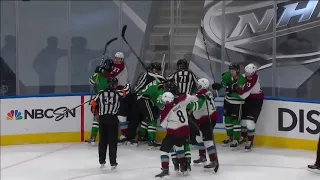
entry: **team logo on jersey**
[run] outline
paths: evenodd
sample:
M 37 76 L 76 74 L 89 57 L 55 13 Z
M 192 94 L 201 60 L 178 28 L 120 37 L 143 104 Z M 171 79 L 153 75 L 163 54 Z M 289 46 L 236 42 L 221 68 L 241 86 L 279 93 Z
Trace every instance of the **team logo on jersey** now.
M 315 47 L 311 41 L 303 38 L 296 32 L 312 33 L 317 31 L 309 31 L 312 29 L 320 26 L 320 4 L 318 0 L 293 1 L 285 0 L 277 2 L 277 16 L 276 18 L 273 6 L 274 1 L 240 1 L 231 0 L 224 2 L 225 6 L 225 18 L 223 23 L 222 8 L 222 1 L 207 1 L 205 6 L 206 12 L 204 19 L 204 30 L 207 37 L 216 43 L 221 45 L 222 39 L 222 31 L 225 31 L 225 47 L 230 50 L 246 55 L 251 55 L 255 57 L 260 57 L 263 61 L 258 63 L 262 65 L 270 65 L 273 56 L 272 52 L 273 30 L 273 19 L 277 18 L 276 23 L 277 59 L 283 66 L 312 63 L 320 60 L 320 51 Z M 285 52 L 291 50 L 291 52 Z M 290 57 L 291 61 L 288 60 Z
M 7 115 L 6 119 L 9 120 L 15 120 L 13 119 L 18 120 L 22 120 L 23 119 L 22 114 L 22 113 L 17 110 L 11 110 L 11 111 L 7 113 Z

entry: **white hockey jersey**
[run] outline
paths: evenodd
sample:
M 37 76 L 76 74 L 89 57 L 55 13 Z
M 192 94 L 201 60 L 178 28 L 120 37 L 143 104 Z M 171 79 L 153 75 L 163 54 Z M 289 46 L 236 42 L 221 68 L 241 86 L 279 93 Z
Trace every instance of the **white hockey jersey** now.
M 176 98 L 175 98 L 173 102 L 169 104 L 165 105 L 165 107 L 161 110 L 160 119 L 161 126 L 167 130 L 167 134 L 170 134 L 179 137 L 188 137 L 189 135 L 188 118 L 186 109 L 187 105 L 191 102 L 195 102 L 199 99 L 195 96 L 186 95 L 182 95 Z

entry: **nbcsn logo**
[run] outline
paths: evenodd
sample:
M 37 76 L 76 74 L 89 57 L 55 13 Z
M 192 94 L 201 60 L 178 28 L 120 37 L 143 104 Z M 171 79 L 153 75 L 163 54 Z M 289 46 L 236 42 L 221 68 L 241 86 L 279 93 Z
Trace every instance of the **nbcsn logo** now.
M 22 114 L 22 113 L 17 110 L 11 110 L 11 111 L 7 113 L 7 115 L 6 119 L 9 120 L 14 120 L 12 119 L 18 120 L 22 120 L 23 119 Z

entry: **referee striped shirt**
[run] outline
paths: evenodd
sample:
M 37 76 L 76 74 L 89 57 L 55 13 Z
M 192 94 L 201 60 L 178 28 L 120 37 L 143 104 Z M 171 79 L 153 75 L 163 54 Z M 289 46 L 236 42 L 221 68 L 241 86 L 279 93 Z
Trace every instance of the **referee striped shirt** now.
M 196 86 L 197 82 L 197 78 L 194 73 L 188 70 L 181 70 L 169 75 L 168 80 L 173 80 L 177 85 L 179 88 L 179 92 L 183 94 L 191 94 L 191 91 L 194 86 Z
M 136 93 L 140 90 L 145 88 L 146 86 L 147 85 L 155 80 L 159 80 L 162 81 L 166 79 L 163 76 L 149 72 L 146 72 L 140 76 L 135 87 L 134 88 L 135 93 Z
M 98 93 L 94 99 L 96 105 L 95 109 L 96 107 L 98 110 L 98 115 L 107 115 L 105 114 L 112 115 L 116 115 L 118 112 L 120 105 L 121 99 L 126 96 L 127 92 L 128 94 L 130 90 L 129 84 L 128 84 L 121 90 L 107 89 Z

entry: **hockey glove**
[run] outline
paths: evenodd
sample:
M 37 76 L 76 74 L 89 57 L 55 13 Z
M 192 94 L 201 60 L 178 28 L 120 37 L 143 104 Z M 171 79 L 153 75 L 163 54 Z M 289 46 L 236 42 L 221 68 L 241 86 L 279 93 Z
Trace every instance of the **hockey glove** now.
M 220 90 L 222 87 L 222 85 L 218 83 L 213 83 L 212 85 L 212 89 L 215 90 Z
M 213 95 L 211 91 L 207 91 L 205 94 L 211 99 L 213 98 Z

